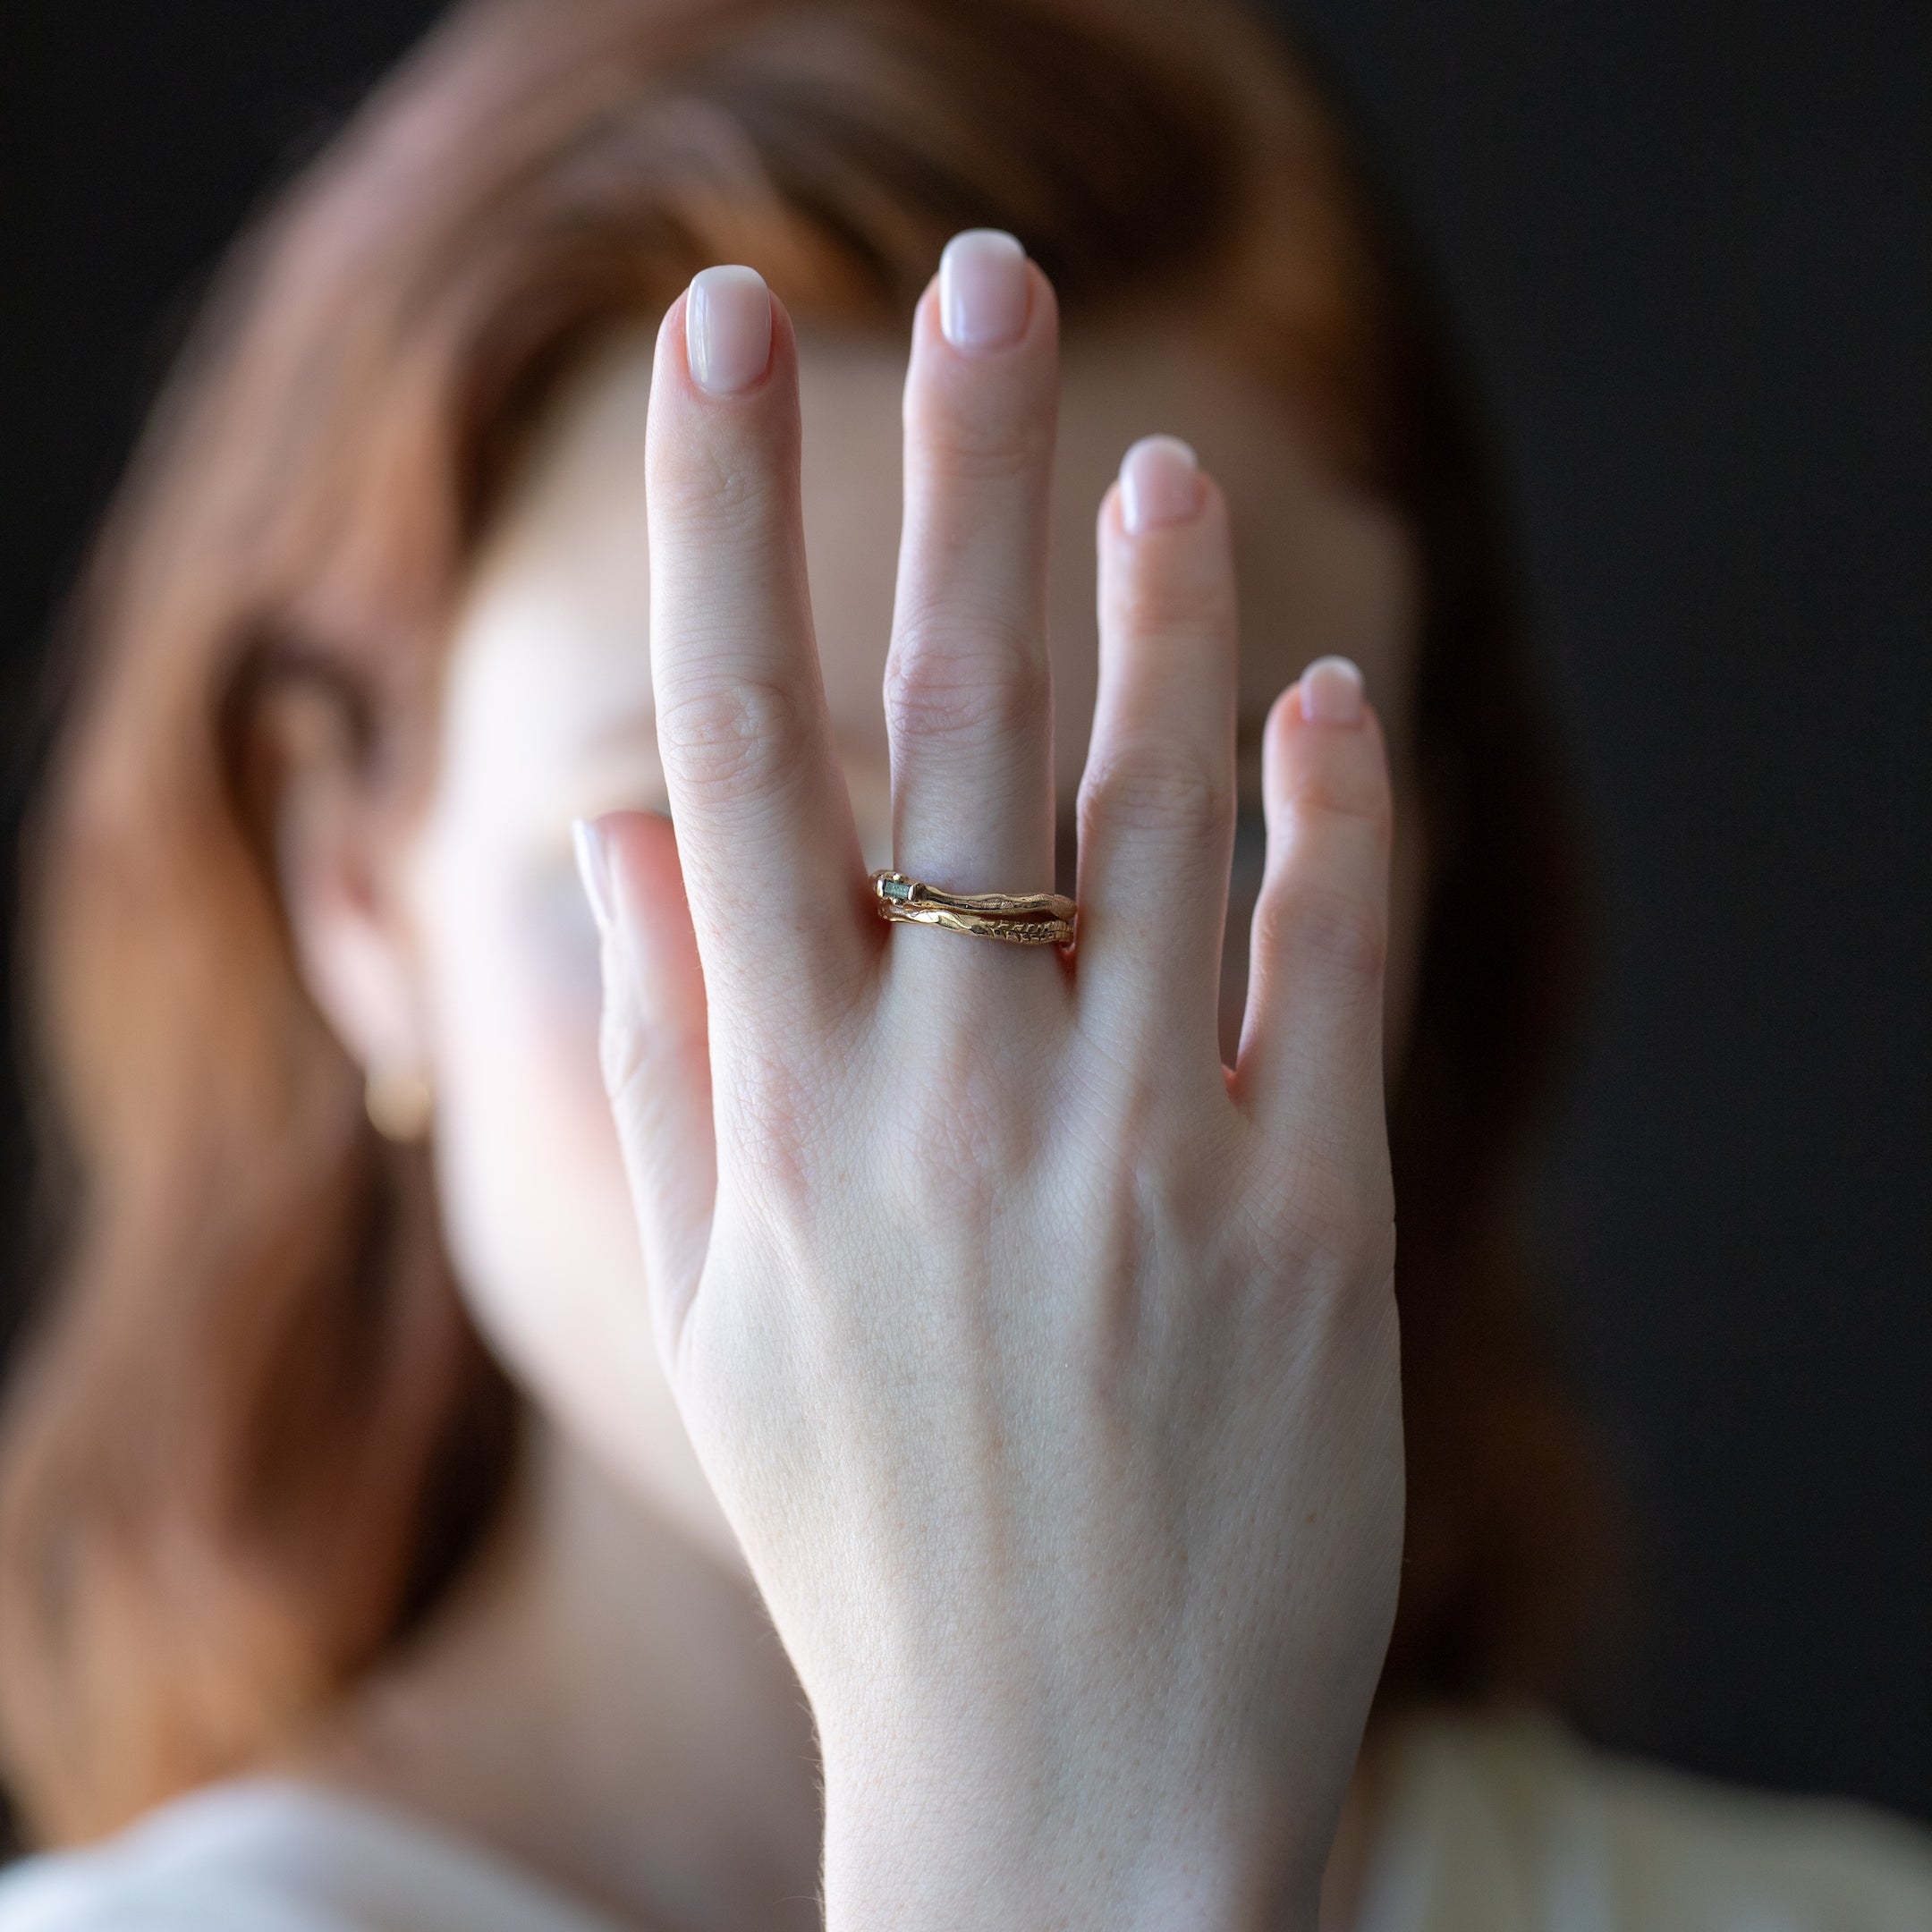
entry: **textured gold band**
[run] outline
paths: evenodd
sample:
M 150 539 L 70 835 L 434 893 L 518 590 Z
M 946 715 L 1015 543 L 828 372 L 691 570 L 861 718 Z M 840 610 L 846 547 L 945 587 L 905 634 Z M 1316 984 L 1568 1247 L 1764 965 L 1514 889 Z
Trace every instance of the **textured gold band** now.
M 1055 945 L 1071 953 L 1076 938 L 1077 913 L 1074 901 L 1061 894 L 952 894 L 890 870 L 871 874 L 877 912 L 887 921 L 917 923 L 1008 944 Z

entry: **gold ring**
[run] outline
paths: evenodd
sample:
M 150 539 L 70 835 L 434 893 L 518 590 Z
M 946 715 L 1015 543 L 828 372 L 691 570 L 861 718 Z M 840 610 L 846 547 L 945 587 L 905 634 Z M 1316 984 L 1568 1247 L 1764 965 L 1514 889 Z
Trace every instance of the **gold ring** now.
M 879 870 L 870 876 L 877 914 L 886 921 L 916 923 L 1010 944 L 1055 945 L 1071 953 L 1078 930 L 1075 901 L 1057 894 L 1010 894 L 996 893 L 962 894 L 948 893 L 894 871 Z

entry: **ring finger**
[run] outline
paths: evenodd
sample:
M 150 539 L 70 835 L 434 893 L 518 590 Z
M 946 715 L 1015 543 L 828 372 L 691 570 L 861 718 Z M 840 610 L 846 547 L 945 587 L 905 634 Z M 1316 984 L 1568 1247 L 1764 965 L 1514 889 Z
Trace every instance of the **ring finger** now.
M 1009 234 L 976 230 L 954 238 L 918 309 L 904 401 L 905 505 L 885 702 L 892 748 L 895 863 L 902 871 L 952 891 L 1023 893 L 1052 889 L 1054 847 L 1051 691 L 1045 624 L 1047 506 L 1057 401 L 1057 314 L 1051 285 Z

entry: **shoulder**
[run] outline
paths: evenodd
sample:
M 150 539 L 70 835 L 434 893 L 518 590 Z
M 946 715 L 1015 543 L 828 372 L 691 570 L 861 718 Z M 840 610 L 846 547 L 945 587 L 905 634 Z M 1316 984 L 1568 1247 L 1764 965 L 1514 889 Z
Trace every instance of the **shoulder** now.
M 253 1778 L 210 1787 L 163 1808 L 115 1838 L 86 1849 L 29 1858 L 0 1875 L 0 1932 L 610 1932 L 606 1923 L 493 1855 L 377 1806 L 292 1782 Z
M 1615 1932 L 1664 1925 L 1717 1932 L 1922 1932 L 1932 1924 L 1932 1836 L 1862 1806 L 1750 1793 L 1589 1748 L 1554 1723 L 1531 1715 L 1408 1718 L 1391 1727 L 1384 1823 L 1372 1879 L 1368 1925 L 1376 1932 L 1438 1932 L 1578 1924 Z
M 319 1901 L 306 1897 L 276 1868 L 290 1844 L 308 1835 L 304 1809 L 250 1784 L 216 1787 L 165 1808 L 110 1840 L 81 1849 L 29 1857 L 0 1874 L 0 1932 L 352 1932 L 352 1928 Z

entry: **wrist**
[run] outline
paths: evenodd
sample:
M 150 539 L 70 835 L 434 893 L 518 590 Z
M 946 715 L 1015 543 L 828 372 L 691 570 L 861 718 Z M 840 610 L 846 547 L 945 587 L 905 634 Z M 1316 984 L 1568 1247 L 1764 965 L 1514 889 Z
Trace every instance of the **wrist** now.
M 1267 1819 L 1250 1801 L 1210 1801 L 1198 1788 L 1164 1792 L 1110 1768 L 1083 1781 L 990 1773 L 953 1760 L 862 1769 L 827 1760 L 824 1882 L 826 1932 L 937 1932 L 997 1926 L 1008 1932 L 1315 1932 L 1326 1845 L 1310 1856 L 1278 1811 Z

